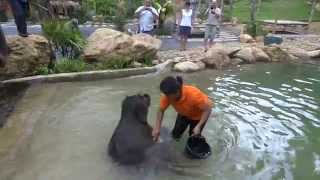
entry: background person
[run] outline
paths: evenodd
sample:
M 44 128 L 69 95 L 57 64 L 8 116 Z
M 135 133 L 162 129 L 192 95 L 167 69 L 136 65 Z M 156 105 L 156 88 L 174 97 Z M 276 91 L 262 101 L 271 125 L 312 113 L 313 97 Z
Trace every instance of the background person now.
M 5 37 L 1 27 L 0 25 L 0 67 L 4 67 L 6 63 L 6 58 L 8 54 L 8 48 L 7 46 Z
M 139 33 L 145 33 L 151 35 L 153 34 L 154 26 L 157 21 L 159 17 L 159 15 L 156 9 L 152 7 L 152 5 L 151 0 L 145 0 L 144 2 L 144 6 L 140 6 L 135 12 L 139 19 Z
M 14 15 L 15 23 L 17 27 L 18 34 L 22 37 L 28 37 L 27 26 L 26 22 L 26 18 L 28 13 L 29 7 L 28 0 L 9 0 L 9 3 L 11 7 L 13 15 Z
M 209 41 L 209 48 L 211 48 L 214 43 L 214 40 L 217 34 L 219 24 L 219 20 L 221 15 L 221 9 L 217 7 L 217 4 L 215 0 L 213 0 L 212 3 L 206 12 L 208 15 L 208 17 L 206 26 L 205 37 L 204 39 L 205 53 L 208 49 L 208 39 Z
M 160 107 L 158 112 L 155 126 L 152 133 L 155 142 L 157 141 L 160 135 L 160 130 L 162 123 L 164 114 L 169 105 L 172 105 L 178 114 L 176 120 L 172 133 L 173 138 L 177 140 L 180 139 L 186 129 L 189 127 L 189 136 L 194 135 L 200 135 L 210 115 L 213 104 L 207 95 L 194 86 L 184 85 L 181 77 L 176 77 L 169 76 L 161 81 L 160 85 L 160 89 L 163 94 L 160 100 Z
M 191 34 L 191 31 L 193 23 L 192 16 L 193 16 L 193 12 L 191 8 L 191 5 L 189 1 L 186 1 L 185 6 L 181 11 L 181 15 L 178 17 L 180 18 L 178 21 L 179 26 L 180 44 L 180 50 L 186 50 L 186 49 L 188 38 Z

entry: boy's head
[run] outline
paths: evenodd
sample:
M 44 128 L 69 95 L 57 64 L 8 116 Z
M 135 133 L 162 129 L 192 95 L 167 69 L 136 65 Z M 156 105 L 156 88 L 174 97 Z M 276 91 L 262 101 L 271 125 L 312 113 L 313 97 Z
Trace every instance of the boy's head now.
M 185 3 L 185 7 L 188 8 L 190 8 L 191 5 L 190 1 L 186 1 Z
M 145 0 L 144 3 L 146 7 L 150 7 L 151 5 L 151 0 Z
M 212 0 L 211 7 L 211 9 L 215 9 L 217 6 L 217 1 L 216 0 Z
M 161 81 L 160 85 L 160 89 L 162 93 L 166 95 L 168 97 L 169 101 L 177 101 L 181 98 L 182 92 L 181 93 L 183 82 L 182 78 L 178 76 L 176 78 L 171 76 L 169 76 L 167 77 Z

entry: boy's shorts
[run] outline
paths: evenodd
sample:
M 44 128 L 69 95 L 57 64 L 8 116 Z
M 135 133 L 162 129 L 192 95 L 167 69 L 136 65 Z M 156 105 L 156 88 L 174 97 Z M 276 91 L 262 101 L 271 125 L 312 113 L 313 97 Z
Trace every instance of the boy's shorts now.
M 188 127 L 189 129 L 189 135 L 190 137 L 193 133 L 193 130 L 200 121 L 198 120 L 199 121 L 192 120 L 186 117 L 179 114 L 178 113 L 176 120 L 175 125 L 172 131 L 172 137 L 177 140 L 180 139 L 183 134 Z M 205 124 L 201 126 L 200 133 L 201 133 L 206 123 Z
M 214 40 L 215 36 L 216 38 L 217 30 L 217 26 L 215 25 L 206 25 L 205 38 L 206 39 Z

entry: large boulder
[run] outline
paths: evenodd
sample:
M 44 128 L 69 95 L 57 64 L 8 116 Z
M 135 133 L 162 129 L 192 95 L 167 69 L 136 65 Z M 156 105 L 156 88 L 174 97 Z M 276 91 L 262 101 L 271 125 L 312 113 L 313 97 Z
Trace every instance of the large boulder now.
M 203 64 L 187 61 L 183 62 L 182 62 L 175 64 L 173 70 L 176 71 L 185 73 L 194 72 L 204 69 L 206 67 Z
M 262 62 L 270 62 L 271 60 L 271 58 L 261 49 L 257 47 L 246 47 L 242 49 L 234 56 L 243 60 L 244 60 L 245 63 L 249 63 Z
M 227 67 L 231 63 L 229 55 L 231 52 L 229 49 L 222 46 L 216 46 L 214 47 L 209 49 L 206 54 L 202 61 L 207 67 L 212 68 L 222 69 L 223 67 Z
M 242 49 L 234 56 L 241 59 L 246 63 L 250 63 L 248 64 L 255 63 L 256 61 L 261 62 L 270 62 L 271 60 L 271 59 L 262 49 L 255 47 L 246 47 Z
M 241 34 L 239 38 L 240 38 L 240 42 L 243 43 L 249 43 L 254 42 L 254 39 L 251 35 L 247 34 Z
M 252 47 L 254 56 L 257 62 L 270 62 L 271 60 L 271 59 L 268 54 L 267 54 L 261 49 L 256 47 Z
M 25 38 L 19 36 L 7 37 L 7 43 L 10 50 L 5 67 L 0 68 L 0 76 L 7 78 L 12 77 L 22 77 L 32 75 L 37 68 L 45 66 L 48 66 L 50 62 L 50 58 L 52 57 L 52 53 L 47 39 L 42 36 L 36 35 L 31 35 Z
M 121 32 L 114 30 L 106 28 L 102 28 L 95 31 L 88 39 L 87 45 L 84 50 L 84 59 L 89 62 L 100 61 L 105 61 L 117 59 L 125 60 L 129 61 L 133 60 L 138 61 L 143 60 L 146 58 L 154 58 L 161 45 L 161 41 L 148 35 L 142 34 L 131 36 Z
M 161 41 L 147 34 L 138 34 L 132 36 L 133 42 L 130 54 L 136 58 L 136 60 L 143 60 L 143 58 L 154 58 L 156 55 L 161 46 Z
M 253 49 L 251 47 L 247 47 L 242 49 L 235 55 L 237 58 L 243 59 L 241 60 L 244 60 L 245 63 L 255 63 L 256 60 L 254 56 Z
M 84 50 L 84 57 L 88 62 L 97 61 L 101 61 L 113 59 L 117 58 L 121 58 L 124 60 L 130 60 L 130 57 L 128 55 L 130 51 L 130 47 L 131 47 L 133 43 L 133 39 L 128 35 L 124 33 L 115 30 L 104 28 L 100 28 L 102 29 L 97 29 L 88 39 L 87 45 Z

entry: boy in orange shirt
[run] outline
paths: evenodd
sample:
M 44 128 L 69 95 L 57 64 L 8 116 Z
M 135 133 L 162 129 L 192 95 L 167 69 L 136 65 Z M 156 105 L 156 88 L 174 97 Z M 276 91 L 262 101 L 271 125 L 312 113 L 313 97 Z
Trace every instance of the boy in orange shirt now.
M 210 115 L 213 104 L 206 94 L 197 88 L 189 85 L 184 85 L 181 77 L 175 77 L 169 76 L 161 81 L 160 85 L 160 89 L 163 94 L 160 100 L 160 106 L 159 110 L 157 114 L 157 118 L 155 126 L 152 133 L 155 142 L 157 141 L 160 135 L 160 130 L 165 110 L 167 109 L 169 105 L 172 105 L 178 114 L 176 120 L 172 133 L 173 138 L 180 139 L 185 130 L 189 127 L 189 136 L 194 135 L 200 135 Z

